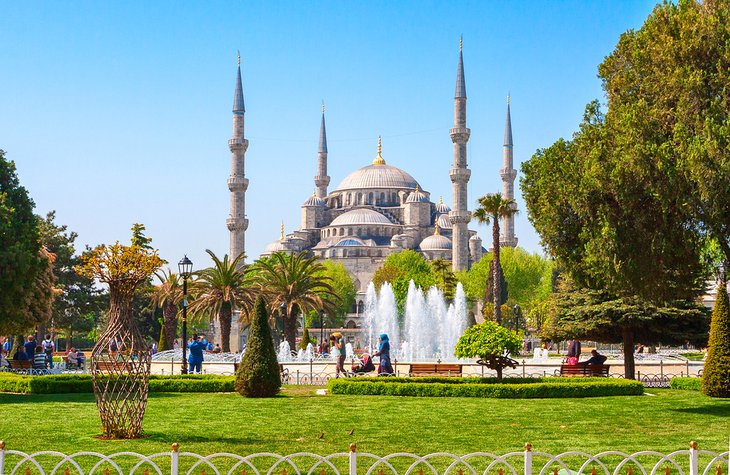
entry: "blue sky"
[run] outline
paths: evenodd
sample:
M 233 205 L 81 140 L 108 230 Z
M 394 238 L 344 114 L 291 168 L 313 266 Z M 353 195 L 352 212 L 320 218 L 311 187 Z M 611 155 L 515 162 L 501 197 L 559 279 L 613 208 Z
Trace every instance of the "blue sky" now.
M 209 266 L 206 247 L 221 255 L 228 252 L 228 232 L 225 226 L 230 198 L 225 182 L 230 172 L 231 117 L 237 50 L 241 50 L 246 108 L 246 135 L 250 142 L 246 158 L 248 229 L 246 247 L 250 259 L 258 256 L 268 242 L 277 239 L 282 219 L 288 233 L 299 227 L 301 203 L 313 192 L 321 102 L 326 101 L 331 190 L 350 172 L 369 164 L 375 155 L 378 134 L 383 136 L 383 155 L 388 163 L 410 172 L 436 200 L 452 201 L 448 172 L 453 158 L 450 138 L 459 38 L 463 34 L 468 107 L 470 184 L 468 201 L 501 189 L 502 144 L 507 93 L 511 94 L 516 169 L 536 151 L 575 131 L 587 102 L 603 96 L 596 74 L 598 64 L 612 51 L 622 32 L 642 25 L 654 2 L 624 1 L 492 2 L 488 1 L 184 2 L 2 2 L 0 13 L 0 146 L 16 164 L 20 179 L 35 201 L 38 214 L 56 209 L 58 222 L 79 233 L 78 246 L 129 240 L 131 223 L 142 222 L 162 256 L 174 265 L 186 252 L 198 267 Z M 542 251 L 519 194 L 516 230 L 520 245 L 533 252 Z M 488 246 L 489 230 L 472 222 Z

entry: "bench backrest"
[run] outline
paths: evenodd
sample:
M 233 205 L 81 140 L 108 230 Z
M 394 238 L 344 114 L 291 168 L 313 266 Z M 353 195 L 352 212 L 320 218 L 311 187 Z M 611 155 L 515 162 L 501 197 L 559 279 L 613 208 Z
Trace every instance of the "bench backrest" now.
M 458 364 L 449 364 L 427 363 L 411 363 L 410 374 L 449 374 L 460 375 L 462 372 L 462 365 Z
M 608 376 L 610 365 L 579 365 L 562 365 L 560 371 L 560 375 L 603 375 Z
M 11 369 L 32 369 L 33 366 L 33 362 L 29 360 L 8 360 Z

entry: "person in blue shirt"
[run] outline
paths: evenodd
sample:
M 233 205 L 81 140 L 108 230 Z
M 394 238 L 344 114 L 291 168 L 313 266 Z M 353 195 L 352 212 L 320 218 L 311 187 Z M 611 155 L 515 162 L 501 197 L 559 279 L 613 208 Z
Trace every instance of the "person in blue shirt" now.
M 380 357 L 380 363 L 378 369 L 378 375 L 390 375 L 394 374 L 394 372 L 391 364 L 390 353 L 390 346 L 389 339 L 387 334 L 380 334 L 379 338 L 380 342 L 379 341 L 378 351 L 373 354 Z
M 36 346 L 37 346 L 35 342 L 34 341 L 34 337 L 33 335 L 29 335 L 27 341 L 24 345 L 25 352 L 28 360 L 33 361 L 34 359 Z
M 203 351 L 205 348 L 205 344 L 201 341 L 199 339 L 198 335 L 194 333 L 193 337 L 188 345 L 189 353 L 188 360 L 189 366 L 188 373 L 191 374 L 194 372 L 201 373 L 202 369 L 203 355 Z
M 3 351 L 7 354 L 9 354 L 12 347 L 11 342 L 10 344 L 9 338 L 5 337 L 4 339 L 3 346 Z

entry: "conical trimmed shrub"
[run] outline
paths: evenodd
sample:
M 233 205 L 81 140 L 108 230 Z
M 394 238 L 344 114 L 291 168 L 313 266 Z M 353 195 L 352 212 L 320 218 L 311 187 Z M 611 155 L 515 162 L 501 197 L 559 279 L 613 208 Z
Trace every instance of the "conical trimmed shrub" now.
M 281 385 L 280 371 L 269 325 L 266 305 L 262 297 L 259 297 L 256 302 L 250 328 L 250 335 L 245 352 L 236 374 L 236 391 L 246 397 L 270 397 L 275 395 L 279 392 Z
M 161 327 L 160 335 L 158 343 L 158 352 L 166 351 L 172 349 L 167 347 L 167 340 L 165 328 L 165 327 L 164 323 Z
M 730 397 L 730 307 L 725 283 L 721 283 L 718 289 L 715 306 L 712 315 L 708 347 L 708 353 L 705 363 L 702 379 L 702 393 L 712 397 Z
M 299 345 L 299 349 L 306 350 L 307 346 L 311 341 L 311 339 L 308 328 L 306 326 L 303 331 L 302 339 L 301 340 Z

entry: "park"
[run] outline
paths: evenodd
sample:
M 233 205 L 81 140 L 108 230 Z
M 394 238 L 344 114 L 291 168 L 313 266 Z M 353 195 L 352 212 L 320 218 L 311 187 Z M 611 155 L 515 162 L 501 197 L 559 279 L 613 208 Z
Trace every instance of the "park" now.
M 355 170 L 344 170 L 341 160 L 363 161 L 362 147 L 343 130 L 342 111 L 328 112 L 329 136 L 321 103 L 313 193 L 300 206 L 301 226 L 263 246 L 263 224 L 298 192 L 287 165 L 245 166 L 264 158 L 255 146 L 271 143 L 295 147 L 299 139 L 271 138 L 254 121 L 289 124 L 290 113 L 262 114 L 260 98 L 313 89 L 303 72 L 283 86 L 245 54 L 236 55 L 230 139 L 230 175 L 220 196 L 176 182 L 183 192 L 167 203 L 163 195 L 139 205 L 140 183 L 120 175 L 153 176 L 131 160 L 104 177 L 110 195 L 118 182 L 123 192 L 112 200 L 97 191 L 100 213 L 73 204 L 73 214 L 63 214 L 64 201 L 36 184 L 42 168 L 26 174 L 34 155 L 22 147 L 0 152 L 0 475 L 726 475 L 730 473 L 730 117 L 730 1 L 684 0 L 648 5 L 629 26 L 600 32 L 611 38 L 597 65 L 601 99 L 577 93 L 583 117 L 542 135 L 523 159 L 516 160 L 513 124 L 523 123 L 508 94 L 499 183 L 486 181 L 479 133 L 487 128 L 480 116 L 485 91 L 481 50 L 489 44 L 474 26 L 474 44 L 460 36 L 452 47 L 447 93 L 442 94 L 438 74 L 420 72 L 448 103 L 444 127 L 378 135 L 376 156 Z M 417 12 L 433 22 L 445 6 L 406 4 L 389 6 L 351 5 L 344 11 L 365 15 L 350 26 L 357 30 L 374 11 L 388 11 L 386 26 Z M 409 163 L 424 181 L 395 166 L 411 134 L 430 141 L 432 132 L 439 134 L 419 163 Z M 209 229 L 195 214 L 212 215 L 210 196 L 230 204 L 224 228 Z M 418 84 L 402 87 L 403 68 L 392 88 L 426 103 Z M 254 2 L 241 8 L 269 26 L 271 12 Z M 174 101 L 194 103 L 203 88 L 182 86 Z M 290 34 L 302 41 L 296 20 L 280 15 Z M 474 20 L 503 7 L 472 5 Z M 185 210 L 173 233 L 168 219 L 174 207 Z M 192 5 L 180 18 L 212 18 Z M 450 205 L 434 198 L 439 186 L 453 193 Z M 123 13 L 154 11 L 156 6 L 127 5 Z M 148 126 L 161 132 L 174 127 L 159 119 Z M 125 224 L 126 204 L 141 218 Z M 467 70 L 470 74 L 470 119 L 467 127 Z M 425 56 L 446 63 L 433 45 Z M 104 5 L 95 14 L 113 24 Z M 330 189 L 330 173 L 345 177 Z M 119 39 L 113 28 L 97 35 Z M 133 26 L 141 36 L 154 28 Z M 85 188 L 72 180 L 61 188 Z M 109 219 L 115 231 L 100 230 Z M 16 28 L 14 38 L 31 38 Z

